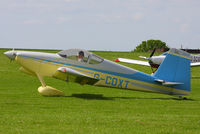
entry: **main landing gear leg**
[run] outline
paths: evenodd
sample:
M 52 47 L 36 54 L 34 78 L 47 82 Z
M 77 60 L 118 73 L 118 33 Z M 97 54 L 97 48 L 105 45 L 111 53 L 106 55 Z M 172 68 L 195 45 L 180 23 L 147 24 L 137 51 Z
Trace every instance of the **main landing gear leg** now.
M 64 96 L 64 92 L 61 91 L 49 86 L 47 86 L 43 79 L 42 75 L 41 77 L 37 72 L 36 74 L 42 85 L 42 86 L 39 87 L 38 90 L 39 93 L 44 96 Z

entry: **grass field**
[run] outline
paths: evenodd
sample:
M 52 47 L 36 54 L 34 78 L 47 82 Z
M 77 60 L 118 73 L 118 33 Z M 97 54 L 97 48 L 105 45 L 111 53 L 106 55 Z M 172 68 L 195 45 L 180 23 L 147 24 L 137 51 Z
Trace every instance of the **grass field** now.
M 43 97 L 36 91 L 40 84 L 39 80 L 35 77 L 27 75 L 18 71 L 19 66 L 15 62 L 11 62 L 2 53 L 8 50 L 5 49 L 0 49 L 0 134 L 66 134 L 70 133 L 81 134 L 131 134 L 135 133 L 140 134 L 200 134 L 200 67 L 195 67 L 191 69 L 192 74 L 191 83 L 192 93 L 188 96 L 189 100 L 180 100 L 175 97 L 166 95 L 140 92 L 126 90 L 122 90 L 111 88 L 97 87 L 86 85 L 82 86 L 75 83 L 67 83 L 51 78 L 44 78 L 47 84 L 65 92 L 66 97 Z M 93 51 L 98 55 L 110 60 L 113 60 L 117 57 L 136 58 L 140 55 L 148 56 L 151 53 L 108 52 L 101 52 Z M 152 73 L 150 68 L 137 65 L 123 64 L 125 65 L 147 73 Z M 49 51 L 50 52 L 57 52 L 55 51 Z

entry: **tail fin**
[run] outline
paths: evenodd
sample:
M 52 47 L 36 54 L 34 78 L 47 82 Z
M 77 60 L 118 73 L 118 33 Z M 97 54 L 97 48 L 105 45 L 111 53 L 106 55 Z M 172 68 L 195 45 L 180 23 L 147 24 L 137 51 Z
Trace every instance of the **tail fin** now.
M 190 91 L 190 78 L 191 80 L 190 71 L 190 54 L 181 50 L 178 50 L 173 48 L 169 50 L 169 52 L 164 60 L 153 76 L 160 81 L 166 81 L 172 84 L 165 84 L 169 86 L 171 86 L 174 88 L 186 91 L 188 95 Z

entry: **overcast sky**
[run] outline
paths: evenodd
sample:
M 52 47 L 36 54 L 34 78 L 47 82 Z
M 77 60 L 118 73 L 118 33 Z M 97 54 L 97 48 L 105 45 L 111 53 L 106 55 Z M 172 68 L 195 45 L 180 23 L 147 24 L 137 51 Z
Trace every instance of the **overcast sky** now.
M 183 48 L 200 48 L 200 0 L 0 0 L 0 48 L 19 48 L 56 49 L 83 48 L 89 50 L 101 50 L 124 51 L 129 51 L 133 49 L 144 40 L 157 39 L 164 41 L 170 47 L 180 48 L 182 44 Z

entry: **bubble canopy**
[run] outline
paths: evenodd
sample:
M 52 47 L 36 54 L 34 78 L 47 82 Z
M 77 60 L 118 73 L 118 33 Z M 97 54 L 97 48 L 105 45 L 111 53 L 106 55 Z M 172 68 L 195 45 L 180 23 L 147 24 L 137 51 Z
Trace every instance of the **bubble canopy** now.
M 87 63 L 92 64 L 97 64 L 103 62 L 104 59 L 92 53 L 87 51 L 88 50 L 80 49 L 69 49 L 67 50 L 63 50 L 57 53 L 59 55 L 64 58 L 72 60 L 78 61 L 78 58 L 80 54 L 83 55 L 83 61 L 81 61 Z

